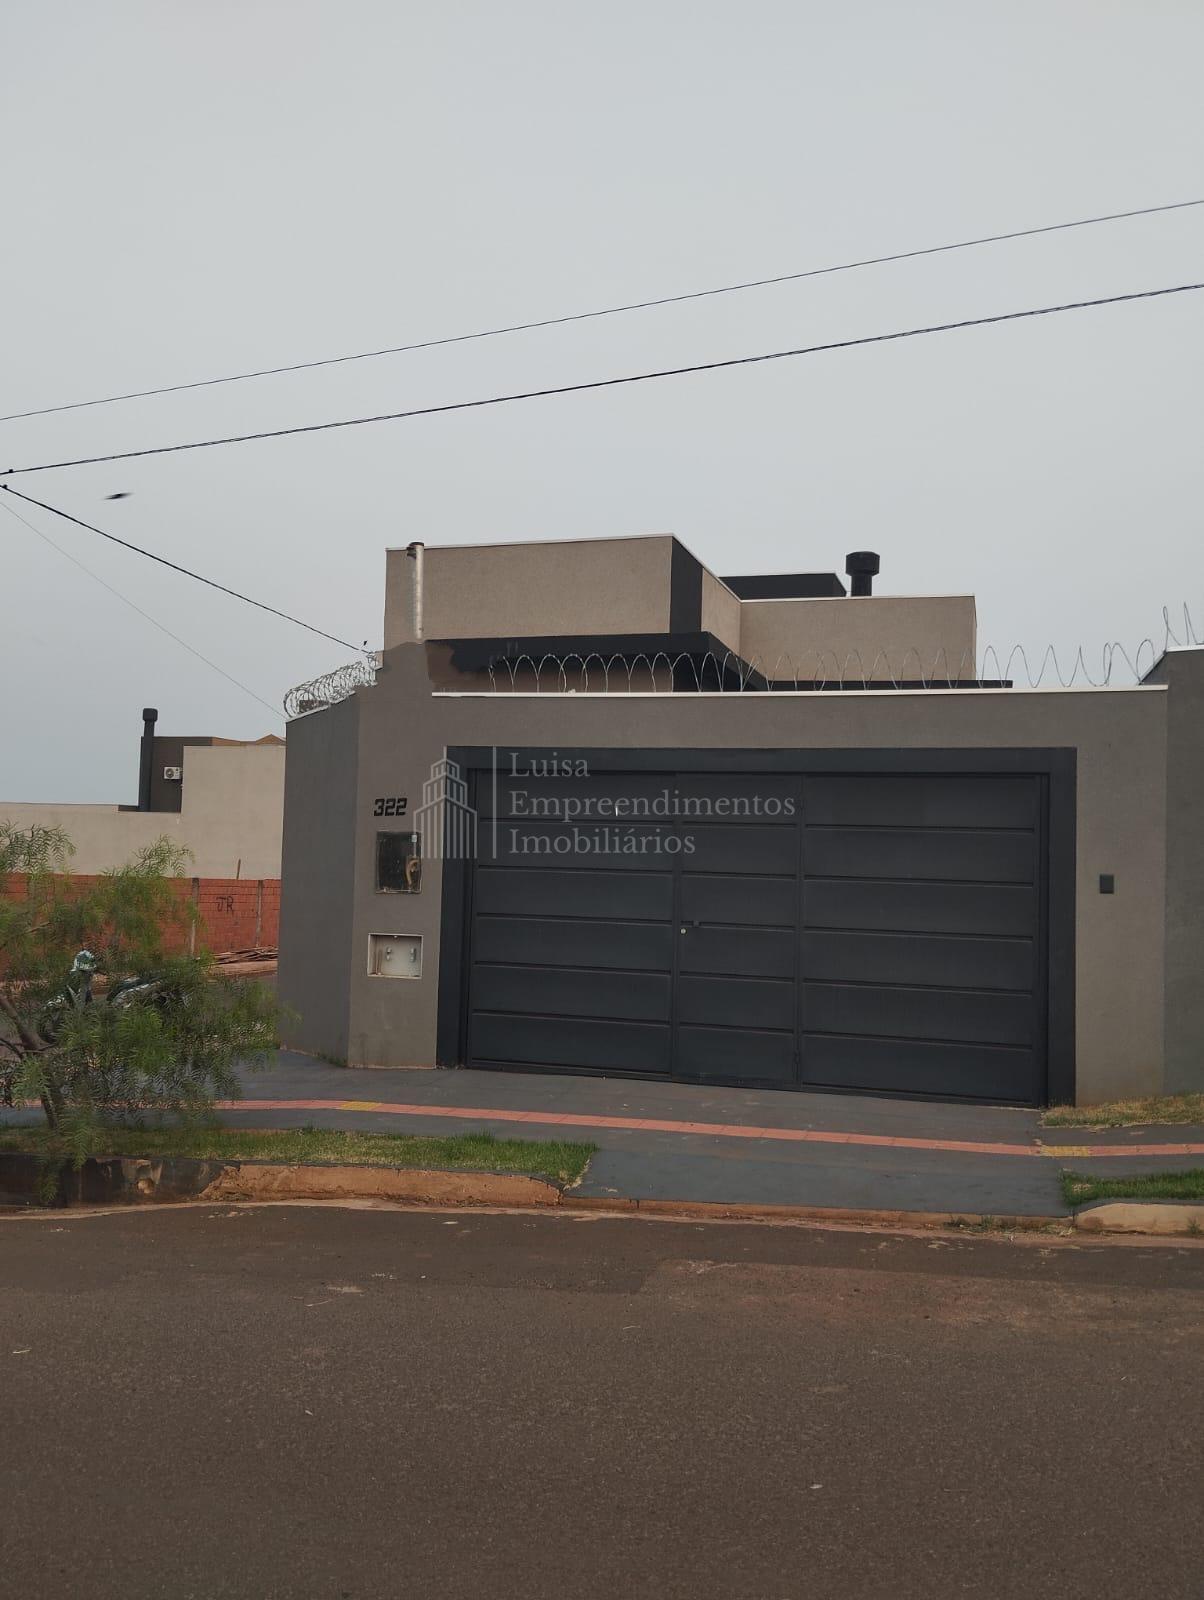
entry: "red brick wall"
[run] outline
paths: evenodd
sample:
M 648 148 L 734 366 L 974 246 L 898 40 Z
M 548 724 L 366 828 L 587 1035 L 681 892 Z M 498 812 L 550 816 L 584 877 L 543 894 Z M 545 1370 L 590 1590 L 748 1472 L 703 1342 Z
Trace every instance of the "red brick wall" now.
M 280 880 L 174 879 L 172 883 L 173 892 L 181 903 L 196 901 L 202 920 L 196 932 L 196 948 L 219 954 L 258 947 L 273 949 L 278 945 Z M 71 893 L 71 885 L 89 886 L 98 880 L 87 875 L 62 875 L 56 880 L 65 893 Z M 13 898 L 23 898 L 25 887 L 22 877 L 14 877 L 0 887 L 0 893 Z M 172 944 L 179 948 L 187 941 L 184 933 L 173 930 Z
M 202 922 L 197 935 L 197 945 L 217 953 L 255 948 L 275 948 L 278 944 L 280 880 L 240 880 L 200 879 L 193 881 Z

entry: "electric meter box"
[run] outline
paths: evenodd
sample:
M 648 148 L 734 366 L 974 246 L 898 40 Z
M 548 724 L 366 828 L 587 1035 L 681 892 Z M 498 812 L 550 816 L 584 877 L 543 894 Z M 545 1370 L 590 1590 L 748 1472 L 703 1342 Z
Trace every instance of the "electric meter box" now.
M 422 962 L 422 936 L 380 933 L 370 935 L 369 975 L 398 978 L 417 978 L 421 976 Z

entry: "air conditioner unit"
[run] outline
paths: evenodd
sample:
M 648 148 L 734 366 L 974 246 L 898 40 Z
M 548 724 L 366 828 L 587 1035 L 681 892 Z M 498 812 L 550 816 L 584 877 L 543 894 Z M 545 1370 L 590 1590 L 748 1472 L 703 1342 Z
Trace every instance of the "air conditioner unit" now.
M 178 766 L 165 766 L 163 770 L 163 778 L 167 781 L 182 781 L 182 767 Z

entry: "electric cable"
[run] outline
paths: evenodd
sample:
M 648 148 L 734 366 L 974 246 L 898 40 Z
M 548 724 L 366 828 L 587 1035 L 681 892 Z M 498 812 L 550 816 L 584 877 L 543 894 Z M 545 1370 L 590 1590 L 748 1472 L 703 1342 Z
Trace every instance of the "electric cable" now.
M 800 347 L 595 380 L 385 413 L 144 448 L 5 469 L 0 478 L 66 468 L 108 463 L 408 419 L 622 386 L 889 342 L 1067 312 L 1187 293 L 1204 289 L 1204 283 L 1197 282 L 997 314 Z
M 267 612 L 317 635 L 354 651 L 361 652 L 364 647 L 355 645 L 261 601 L 255 599 L 140 546 L 104 530 L 52 505 L 24 494 L 7 484 L 0 484 L 0 488 L 28 504 L 38 507 L 120 546 L 243 602 Z
M 201 380 L 194 380 L 38 408 L 0 416 L 0 422 L 11 421 L 315 369 L 536 330 L 703 299 L 1009 241 L 1196 207 L 1204 204 L 1204 199 L 1192 199 L 994 234 L 681 293 L 414 342 L 406 344 L 252 370 Z
M 175 633 L 92 570 L 25 517 L 6 501 L 0 501 L 0 505 L 40 539 L 153 626 L 229 682 L 263 706 L 280 720 L 285 720 L 280 710 L 265 700 L 254 691 Z

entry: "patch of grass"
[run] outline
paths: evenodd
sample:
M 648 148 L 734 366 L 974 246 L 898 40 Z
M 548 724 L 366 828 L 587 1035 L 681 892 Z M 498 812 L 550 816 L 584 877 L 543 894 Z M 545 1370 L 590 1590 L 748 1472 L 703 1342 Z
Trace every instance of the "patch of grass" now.
M 596 1148 L 594 1144 L 497 1138 L 486 1131 L 443 1137 L 321 1129 L 312 1127 L 276 1131 L 217 1126 L 213 1128 L 111 1129 L 104 1135 L 104 1147 L 93 1152 L 102 1155 L 158 1157 L 163 1156 L 332 1165 L 379 1165 L 418 1168 L 444 1168 L 527 1173 L 569 1183 L 580 1177 Z M 27 1151 L 51 1157 L 70 1153 L 43 1128 L 9 1128 L 0 1130 L 0 1151 Z
M 1041 1116 L 1042 1125 L 1048 1127 L 1113 1127 L 1158 1124 L 1204 1123 L 1204 1092 L 1107 1102 L 1093 1106 L 1057 1106 L 1046 1109 Z
M 1204 1201 L 1204 1167 L 1182 1171 L 1108 1178 L 1098 1178 L 1068 1171 L 1060 1173 L 1065 1203 L 1074 1206 L 1094 1201 L 1133 1199 L 1189 1202 Z

